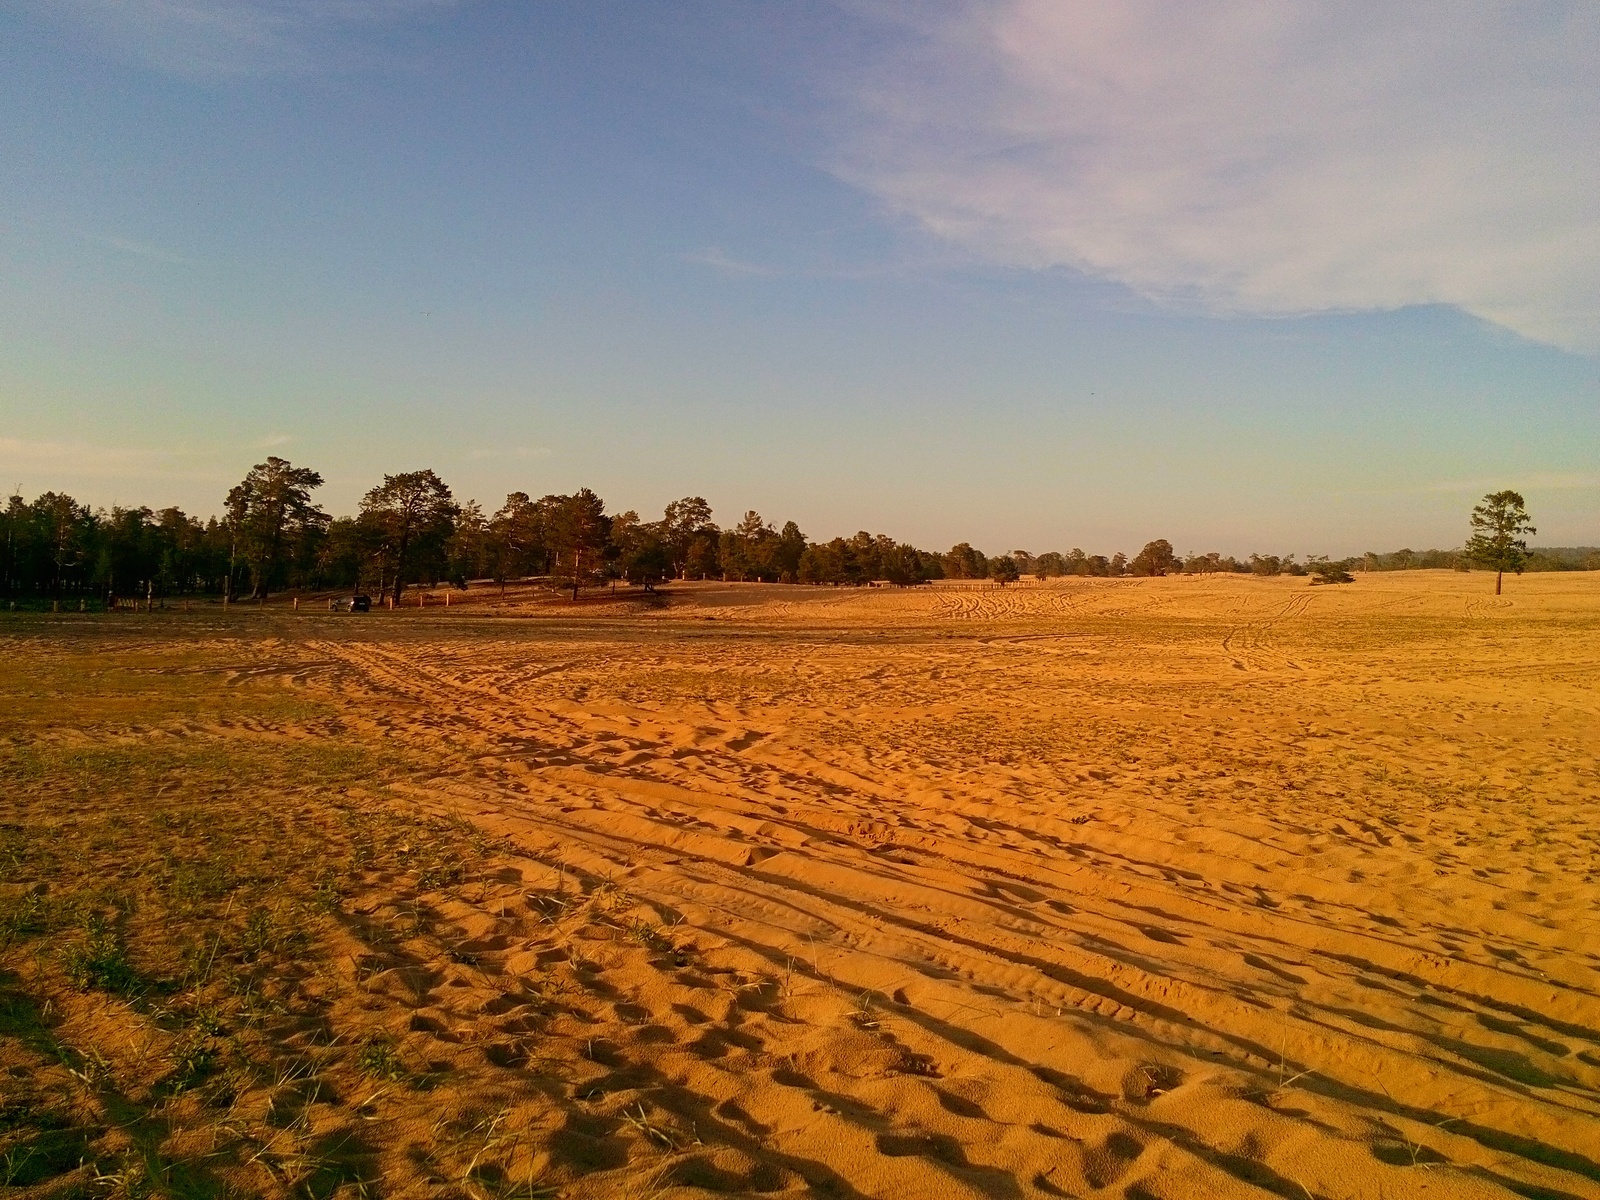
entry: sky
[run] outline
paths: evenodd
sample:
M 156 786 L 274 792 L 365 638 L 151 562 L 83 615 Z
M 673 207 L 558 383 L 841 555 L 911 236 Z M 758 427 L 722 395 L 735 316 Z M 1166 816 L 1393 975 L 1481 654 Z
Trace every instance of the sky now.
M 595 491 L 650 518 L 676 497 L 703 494 L 726 525 L 750 508 L 820 539 L 869 528 L 930 548 L 1126 551 L 1163 536 L 1182 552 L 1335 554 L 1461 544 L 1475 499 L 1506 486 L 1525 494 L 1543 545 L 1600 544 L 1600 5 L 1589 3 L 960 0 L 0 0 L 0 488 L 67 490 L 84 502 L 218 511 L 227 488 L 270 453 L 323 472 L 323 505 L 347 513 L 385 473 L 430 467 L 492 512 L 509 492 Z

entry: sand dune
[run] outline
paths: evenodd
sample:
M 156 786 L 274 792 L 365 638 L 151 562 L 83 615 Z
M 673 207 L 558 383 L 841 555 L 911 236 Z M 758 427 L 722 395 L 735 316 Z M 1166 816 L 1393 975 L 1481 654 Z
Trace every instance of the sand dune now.
M 1300 579 L 1077 581 L 1036 588 L 850 592 L 749 587 L 691 589 L 669 608 L 571 620 L 478 620 L 468 610 L 286 626 L 250 648 L 248 668 L 342 702 L 348 729 L 428 762 L 387 792 L 420 812 L 461 817 L 495 840 L 495 875 L 439 908 L 455 960 L 390 964 L 408 1053 L 456 1064 L 458 1100 L 487 1071 L 523 1141 L 524 1167 L 563 1196 L 805 1194 L 851 1197 L 1600 1196 L 1600 689 L 1600 588 L 1588 577 L 1526 576 L 1496 600 L 1480 575 L 1411 572 L 1312 590 Z

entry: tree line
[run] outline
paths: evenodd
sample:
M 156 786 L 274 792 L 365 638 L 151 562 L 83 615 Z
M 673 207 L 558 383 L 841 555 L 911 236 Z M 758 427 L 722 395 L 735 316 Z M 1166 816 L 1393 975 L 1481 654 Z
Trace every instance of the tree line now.
M 201 520 L 174 507 L 93 509 L 63 493 L 47 492 L 30 503 L 13 494 L 0 518 L 0 593 L 8 598 L 208 595 L 262 599 L 279 591 L 362 590 L 399 601 L 407 585 L 538 579 L 572 594 L 619 578 L 651 590 L 668 579 L 708 579 L 857 586 L 879 581 L 908 586 L 943 579 L 1013 581 L 1019 578 L 1188 574 L 1314 575 L 1332 581 L 1349 571 L 1464 566 L 1464 551 L 1397 552 L 1342 560 L 1254 554 L 1243 560 L 1214 553 L 1179 556 L 1166 539 L 1153 540 L 1133 557 L 1066 552 L 985 554 L 964 541 L 945 552 L 923 550 L 880 533 L 811 541 L 792 520 L 778 527 L 751 510 L 729 528 L 720 527 L 703 497 L 687 497 L 668 504 L 659 519 L 645 520 L 632 510 L 613 514 L 591 489 L 536 498 L 515 491 L 492 513 L 472 500 L 460 501 L 432 469 L 389 475 L 365 493 L 353 515 L 332 517 L 314 500 L 322 475 L 271 456 L 226 494 L 221 514 Z M 1521 569 L 1600 568 L 1600 552 L 1574 552 L 1544 564 L 1538 551 L 1522 555 Z

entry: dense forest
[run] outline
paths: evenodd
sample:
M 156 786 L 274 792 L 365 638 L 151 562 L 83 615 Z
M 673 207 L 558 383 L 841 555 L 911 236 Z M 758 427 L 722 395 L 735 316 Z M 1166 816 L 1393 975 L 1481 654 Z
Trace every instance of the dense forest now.
M 1239 559 L 1214 553 L 1179 556 L 1165 539 L 1150 542 L 1134 557 L 1067 552 L 986 554 L 965 543 L 937 553 L 867 531 L 818 543 L 807 538 L 792 520 L 777 528 L 752 510 L 724 529 L 704 499 L 695 496 L 669 503 L 659 520 L 644 520 L 635 512 L 608 513 L 602 499 L 589 489 L 537 498 L 516 491 L 492 514 L 473 501 L 460 502 L 431 469 L 388 476 L 364 495 L 354 515 L 331 517 L 312 498 L 323 481 L 318 473 L 274 457 L 255 467 L 225 498 L 222 514 L 202 520 L 174 508 L 91 508 L 64 494 L 49 491 L 31 502 L 13 494 L 0 518 L 0 596 L 16 599 L 94 599 L 198 595 L 263 598 L 277 591 L 364 590 L 398 599 L 407 585 L 538 579 L 573 593 L 618 579 L 651 588 L 671 578 L 847 585 L 883 582 L 905 586 L 940 579 L 993 579 L 1003 583 L 1022 577 L 1251 573 L 1265 575 L 1469 567 L 1461 551 L 1403 550 L 1337 561 L 1268 554 Z M 1600 549 L 1534 550 L 1528 570 L 1600 570 Z

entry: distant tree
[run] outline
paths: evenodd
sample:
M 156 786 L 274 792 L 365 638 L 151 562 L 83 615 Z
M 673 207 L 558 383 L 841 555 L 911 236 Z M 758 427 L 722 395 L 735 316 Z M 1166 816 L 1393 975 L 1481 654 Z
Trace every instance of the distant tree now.
M 1044 579 L 1063 576 L 1068 573 L 1068 566 L 1065 557 L 1059 552 L 1050 551 L 1040 554 L 1033 562 L 1033 573 L 1039 577 Z
M 772 550 L 772 562 L 782 582 L 793 583 L 798 582 L 800 562 L 807 547 L 807 540 L 795 522 L 789 520 L 783 527 Z
M 1530 554 L 1524 536 L 1535 534 L 1523 497 L 1515 491 L 1505 490 L 1486 495 L 1481 503 L 1473 509 L 1469 519 L 1473 532 L 1465 547 L 1465 554 L 1474 561 L 1496 571 L 1496 596 L 1501 594 L 1503 575 L 1508 570 L 1521 575 Z
M 703 547 L 697 554 L 695 550 L 696 543 L 703 543 L 708 536 L 714 540 L 719 532 L 712 520 L 712 509 L 703 497 L 688 497 L 669 503 L 666 507 L 661 524 L 663 537 L 671 555 L 674 571 L 683 579 L 698 565 L 702 576 L 709 573 L 715 558 L 714 549 L 709 555 Z
M 361 501 L 361 513 L 380 538 L 388 570 L 392 572 L 391 594 L 393 602 L 398 605 L 409 577 L 415 573 L 418 561 L 430 551 L 440 555 L 451 534 L 458 511 L 450 489 L 431 469 L 385 476 L 383 483 L 370 490 Z
M 857 532 L 849 541 L 845 559 L 847 567 L 847 581 L 857 585 L 862 585 L 886 578 L 886 559 L 893 556 L 895 548 L 893 539 L 862 530 Z
M 798 578 L 800 582 L 810 584 L 839 584 L 843 578 L 841 548 L 843 544 L 840 538 L 826 543 L 811 543 L 802 553 L 798 567 Z
M 679 578 L 708 579 L 720 574 L 718 551 L 718 534 L 714 526 L 697 533 L 690 539 L 686 555 L 676 570 Z
M 321 585 L 358 588 L 369 583 L 381 559 L 383 535 L 375 519 L 367 516 L 337 518 L 331 522 L 319 545 L 314 572 Z
M 742 581 L 749 579 L 762 580 L 778 574 L 770 559 L 778 536 L 776 531 L 754 510 L 748 510 L 737 526 L 722 533 L 719 542 L 720 559 L 725 575 L 731 575 Z
M 1163 576 L 1180 565 L 1171 545 L 1166 539 L 1159 539 L 1146 544 L 1129 565 L 1130 574 L 1142 576 Z
M 460 507 L 446 546 L 449 580 L 458 586 L 465 587 L 469 579 L 481 579 L 491 570 L 492 550 L 490 525 L 477 501 L 470 501 Z
M 95 561 L 91 581 L 108 593 L 147 595 L 154 591 L 157 576 L 160 571 L 160 552 L 154 515 L 148 507 L 132 509 L 113 507 L 109 513 L 101 513 L 96 523 L 97 529 Z
M 602 499 L 589 489 L 584 488 L 563 500 L 550 515 L 548 539 L 552 558 L 552 582 L 559 586 L 571 586 L 573 601 L 578 599 L 581 588 L 598 582 L 605 549 L 610 541 L 610 519 L 606 516 Z
M 507 495 L 505 503 L 489 520 L 487 546 L 491 577 L 503 587 L 507 579 L 542 573 L 546 570 L 548 556 L 546 529 L 549 514 L 560 501 L 561 497 L 546 497 L 537 502 L 530 499 L 527 493 L 518 491 Z
M 322 485 L 322 476 L 308 467 L 297 467 L 286 459 L 269 456 L 266 462 L 259 462 L 227 495 L 226 507 L 230 533 L 234 534 L 234 551 L 250 572 L 252 597 L 262 601 L 277 583 L 284 558 L 309 531 L 326 529 L 329 516 L 310 501 L 310 494 Z
M 631 550 L 643 538 L 646 527 L 635 510 L 628 510 L 610 517 L 608 535 L 609 543 L 603 555 L 609 565 L 609 573 L 614 577 L 632 581 L 626 566 Z
M 653 593 L 658 585 L 672 574 L 671 556 L 660 523 L 640 523 L 635 513 L 627 512 L 613 518 L 611 524 L 611 539 L 616 551 L 616 568 L 625 579 L 644 588 L 647 593 Z
M 264 463 L 258 464 L 227 495 L 225 506 L 236 553 L 251 573 L 253 598 L 264 599 L 279 579 L 283 560 L 309 532 L 325 530 L 329 517 L 311 501 L 311 492 L 323 485 L 323 477 L 312 469 L 295 467 L 285 459 L 270 455 Z
M 212 564 L 207 561 L 205 526 L 198 520 L 185 514 L 177 507 L 169 507 L 156 514 L 155 537 L 158 557 L 155 569 L 159 585 L 164 592 L 188 591 L 197 586 Z
M 944 573 L 947 578 L 964 579 L 981 579 L 989 576 L 989 564 L 986 557 L 965 541 L 954 546 L 943 558 Z
M 920 584 L 936 576 L 940 569 L 939 556 L 925 554 L 910 544 L 898 543 L 884 535 L 880 535 L 874 539 L 877 559 L 876 577 L 899 586 L 908 586 Z
M 1017 581 L 1020 576 L 1020 572 L 1015 558 L 1009 555 L 998 555 L 988 560 L 990 578 L 1002 586 L 1008 583 Z
M 1325 556 L 1312 556 L 1306 565 L 1311 575 L 1312 585 L 1349 583 L 1354 582 L 1354 577 L 1348 569 L 1349 565 L 1348 561 L 1331 561 Z
M 34 571 L 40 584 L 48 577 L 50 593 L 59 597 L 68 583 L 81 583 L 83 568 L 93 545 L 96 523 L 90 510 L 65 493 L 45 492 L 30 507 L 32 540 L 47 564 L 44 572 Z
M 1283 567 L 1283 560 L 1277 555 L 1262 555 L 1252 554 L 1249 559 L 1250 567 L 1253 573 L 1262 576 L 1275 576 L 1281 574 Z
M 1120 552 L 1116 552 L 1112 557 L 1109 563 L 1109 574 L 1113 576 L 1121 576 L 1126 574 L 1128 561 L 1125 555 Z

